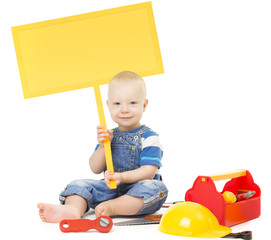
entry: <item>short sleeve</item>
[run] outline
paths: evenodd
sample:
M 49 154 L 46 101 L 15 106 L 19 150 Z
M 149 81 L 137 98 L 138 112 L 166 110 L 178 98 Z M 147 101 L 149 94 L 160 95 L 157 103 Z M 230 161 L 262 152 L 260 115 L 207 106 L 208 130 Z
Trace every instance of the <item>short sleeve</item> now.
M 94 152 L 96 152 L 100 145 L 101 144 L 97 144 L 95 148 Z
M 140 165 L 154 165 L 158 167 L 159 169 L 162 165 L 161 162 L 163 154 L 163 150 L 162 145 L 160 142 L 160 139 L 158 134 L 151 130 L 148 130 L 147 132 L 143 134 L 142 139 L 142 151 L 140 157 Z

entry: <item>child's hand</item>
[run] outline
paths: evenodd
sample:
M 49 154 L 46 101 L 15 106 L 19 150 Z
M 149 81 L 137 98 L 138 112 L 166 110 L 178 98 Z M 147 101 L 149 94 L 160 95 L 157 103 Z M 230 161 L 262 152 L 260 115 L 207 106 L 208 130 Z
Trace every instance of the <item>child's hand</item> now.
M 103 128 L 104 127 L 100 125 L 98 126 L 97 127 L 97 140 L 101 147 L 102 146 L 103 148 L 103 143 L 107 138 L 108 136 L 110 141 L 111 142 L 113 135 L 113 130 L 107 130 Z
M 117 173 L 117 172 L 113 174 L 110 170 L 106 170 L 104 175 L 105 179 L 104 180 L 108 188 L 110 188 L 109 185 L 109 184 L 111 180 L 115 180 L 116 181 L 116 185 L 120 184 L 121 183 L 123 179 L 122 179 L 123 177 L 121 173 Z

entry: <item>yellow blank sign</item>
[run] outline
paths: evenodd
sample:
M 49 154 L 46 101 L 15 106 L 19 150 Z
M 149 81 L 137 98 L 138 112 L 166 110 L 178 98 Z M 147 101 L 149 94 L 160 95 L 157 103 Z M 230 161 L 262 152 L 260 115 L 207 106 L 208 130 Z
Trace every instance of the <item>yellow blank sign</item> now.
M 149 2 L 127 6 L 52 20 L 19 26 L 13 27 L 12 30 L 22 84 L 24 97 L 29 98 L 104 84 L 108 83 L 112 76 L 121 71 L 126 70 L 134 71 L 142 76 L 146 76 L 163 73 L 163 68 L 151 3 Z

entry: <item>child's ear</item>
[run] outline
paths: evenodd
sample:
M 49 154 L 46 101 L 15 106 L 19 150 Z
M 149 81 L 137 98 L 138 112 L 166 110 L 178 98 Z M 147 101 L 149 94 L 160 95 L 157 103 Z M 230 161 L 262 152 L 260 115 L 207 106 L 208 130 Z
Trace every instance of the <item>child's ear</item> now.
M 110 101 L 106 100 L 107 105 L 109 108 L 109 102 Z
M 143 111 L 144 113 L 148 104 L 148 99 L 145 99 L 143 106 Z

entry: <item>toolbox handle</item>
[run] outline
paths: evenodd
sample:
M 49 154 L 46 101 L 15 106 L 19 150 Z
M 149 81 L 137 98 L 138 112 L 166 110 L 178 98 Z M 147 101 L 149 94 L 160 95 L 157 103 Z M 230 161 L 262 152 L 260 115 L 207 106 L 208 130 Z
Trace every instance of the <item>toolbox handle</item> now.
M 234 178 L 245 176 L 246 176 L 246 170 L 244 170 L 240 169 L 242 170 L 237 170 L 224 173 L 210 176 L 214 182 L 215 181 L 224 180 Z

